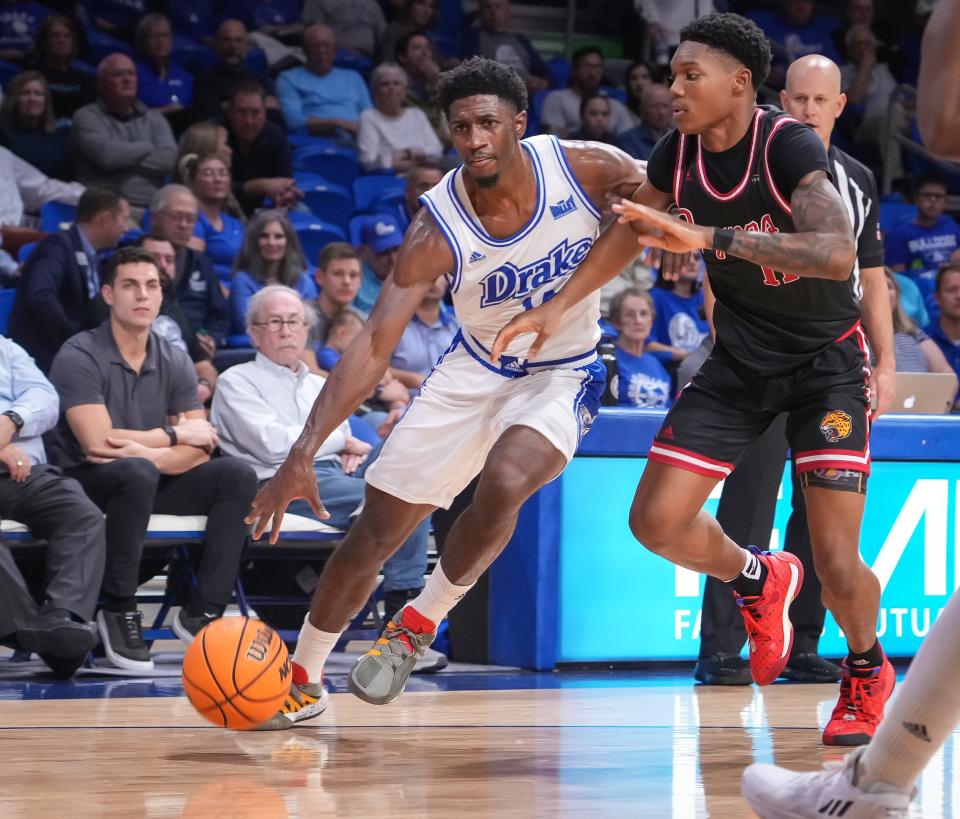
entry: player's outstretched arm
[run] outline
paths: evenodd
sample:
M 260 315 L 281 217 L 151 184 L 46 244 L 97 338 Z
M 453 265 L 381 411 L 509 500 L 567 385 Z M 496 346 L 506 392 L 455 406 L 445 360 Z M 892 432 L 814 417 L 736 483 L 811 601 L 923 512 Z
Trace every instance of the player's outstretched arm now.
M 960 28 L 960 0 L 939 0 L 934 8 L 923 35 L 918 89 L 917 110 L 918 125 L 925 145 L 931 152 L 943 158 L 960 162 L 960 75 L 960 51 L 957 47 L 956 36 Z
M 791 198 L 792 217 L 796 228 L 795 233 L 768 233 L 757 231 L 729 230 L 692 224 L 642 205 L 626 201 L 613 207 L 623 220 L 637 223 L 641 226 L 640 243 L 676 253 L 700 249 L 715 249 L 781 272 L 806 277 L 846 280 L 852 271 L 856 253 L 856 246 L 849 218 L 839 194 L 823 171 L 817 170 L 806 175 L 798 184 Z
M 323 442 L 367 397 L 382 377 L 389 364 L 391 355 L 410 319 L 435 280 L 453 269 L 454 261 L 451 251 L 427 211 L 423 209 L 417 215 L 406 233 L 396 266 L 384 284 L 367 322 L 345 351 L 316 399 L 304 428 L 281 467 L 255 498 L 246 522 L 254 524 L 253 537 L 258 539 L 273 518 L 270 543 L 276 542 L 283 513 L 290 502 L 298 498 L 306 499 L 318 514 L 323 514 L 313 469 L 314 456 Z
M 553 299 L 534 309 L 517 315 L 498 334 L 491 351 L 491 359 L 496 362 L 512 340 L 520 335 L 532 333 L 537 336 L 528 353 L 529 359 L 535 359 L 545 341 L 560 327 L 563 315 L 569 308 L 616 276 L 639 255 L 642 248 L 637 244 L 637 235 L 630 226 L 615 221 L 603 232 L 570 278 Z M 599 209 L 610 198 L 625 198 L 664 210 L 670 206 L 673 196 L 654 188 L 646 178 L 645 166 L 616 147 L 596 143 L 561 142 L 569 163 L 581 185 Z

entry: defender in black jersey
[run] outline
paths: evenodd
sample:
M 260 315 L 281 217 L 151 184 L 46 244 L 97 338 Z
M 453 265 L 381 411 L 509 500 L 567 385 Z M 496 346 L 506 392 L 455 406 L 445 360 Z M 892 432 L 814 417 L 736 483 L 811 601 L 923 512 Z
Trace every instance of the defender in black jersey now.
M 811 129 L 779 111 L 756 106 L 756 91 L 769 69 L 769 45 L 757 26 L 736 14 L 714 14 L 698 19 L 681 31 L 681 42 L 671 62 L 676 131 L 658 143 L 647 166 L 648 179 L 630 199 L 615 207 L 623 222 L 603 233 L 592 254 L 551 301 L 514 319 L 498 336 L 494 357 L 518 334 L 537 333 L 530 358 L 563 321 L 564 311 L 637 256 L 636 238 L 623 225 L 634 225 L 641 243 L 679 254 L 703 248 L 716 305 L 717 347 L 669 412 L 654 444 L 630 513 L 631 530 L 647 548 L 678 564 L 730 582 L 740 603 L 750 641 L 751 672 L 758 683 L 771 682 L 784 669 L 793 639 L 787 611 L 803 577 L 799 560 L 785 553 L 751 553 L 735 545 L 702 507 L 717 481 L 728 475 L 747 448 L 782 411 L 788 413 L 787 433 L 804 486 L 815 562 L 827 603 L 847 637 L 850 649 L 838 707 L 824 733 L 825 744 L 862 744 L 869 741 L 894 685 L 894 672 L 875 638 L 880 584 L 859 556 L 858 543 L 869 464 L 867 366 L 859 309 L 848 282 L 855 262 L 855 244 L 847 212 L 831 179 L 824 145 Z

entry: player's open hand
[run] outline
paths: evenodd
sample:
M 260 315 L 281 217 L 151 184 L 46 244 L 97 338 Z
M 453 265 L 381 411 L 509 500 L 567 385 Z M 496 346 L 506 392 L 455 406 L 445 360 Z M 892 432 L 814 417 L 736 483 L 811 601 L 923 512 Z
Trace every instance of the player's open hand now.
M 514 339 L 526 334 L 535 334 L 535 339 L 525 354 L 527 360 L 535 359 L 543 345 L 559 328 L 564 309 L 559 309 L 555 300 L 551 300 L 536 308 L 518 314 L 500 330 L 492 346 L 490 357 L 494 364 L 498 364 L 502 355 L 508 352 L 508 347 Z
M 306 459 L 291 452 L 273 477 L 258 493 L 253 502 L 250 513 L 245 518 L 246 524 L 253 524 L 252 536 L 255 541 L 260 538 L 269 525 L 271 530 L 269 540 L 270 544 L 276 544 L 279 534 L 283 516 L 289 503 L 297 499 L 305 499 L 320 519 L 328 519 L 330 516 L 320 500 L 312 459 Z
M 713 229 L 691 224 L 667 213 L 625 199 L 611 208 L 619 215 L 618 221 L 623 224 L 634 223 L 634 230 L 638 232 L 638 242 L 643 245 L 674 253 L 685 253 L 711 246 Z

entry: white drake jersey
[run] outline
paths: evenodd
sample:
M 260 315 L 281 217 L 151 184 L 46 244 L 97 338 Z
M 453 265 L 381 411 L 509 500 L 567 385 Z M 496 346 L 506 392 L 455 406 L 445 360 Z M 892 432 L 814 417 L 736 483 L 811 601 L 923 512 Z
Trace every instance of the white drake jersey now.
M 452 249 L 456 265 L 450 276 L 452 299 L 467 350 L 490 369 L 489 351 L 498 332 L 514 316 L 548 301 L 567 281 L 596 240 L 601 215 L 578 183 L 555 136 L 538 135 L 520 141 L 532 162 L 537 184 L 537 202 L 532 218 L 517 234 L 500 240 L 486 233 L 465 191 L 462 166 L 448 173 L 439 184 L 421 197 Z M 527 362 L 523 354 L 533 336 L 521 336 L 510 349 L 512 356 L 502 356 L 500 370 L 511 376 L 541 367 L 577 368 L 593 361 L 600 333 L 598 328 L 600 292 L 596 291 L 568 311 L 563 329 L 547 341 L 535 361 Z

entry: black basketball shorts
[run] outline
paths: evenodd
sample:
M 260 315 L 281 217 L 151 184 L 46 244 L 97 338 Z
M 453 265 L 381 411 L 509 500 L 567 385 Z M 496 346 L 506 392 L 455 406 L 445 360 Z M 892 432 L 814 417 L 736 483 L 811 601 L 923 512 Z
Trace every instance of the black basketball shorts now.
M 719 343 L 689 384 L 683 388 L 657 434 L 649 452 L 648 459 L 721 480 L 728 476 L 753 442 L 764 432 L 777 415 L 787 412 L 787 437 L 798 473 L 819 469 L 844 469 L 869 474 L 869 368 L 863 331 L 858 324 L 851 333 L 836 341 L 800 369 L 783 376 L 761 376 L 741 366 Z

